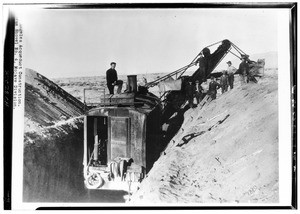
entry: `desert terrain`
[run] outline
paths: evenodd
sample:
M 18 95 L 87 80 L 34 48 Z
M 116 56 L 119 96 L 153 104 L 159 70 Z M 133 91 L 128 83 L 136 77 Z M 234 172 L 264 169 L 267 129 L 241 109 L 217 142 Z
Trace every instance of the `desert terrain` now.
M 265 76 L 258 80 L 257 84 L 252 83 L 241 85 L 236 75 L 234 89 L 222 94 L 218 92 L 217 99 L 203 106 L 187 110 L 184 114 L 184 119 L 181 127 L 171 140 L 142 183 L 140 188 L 131 198 L 130 203 L 233 203 L 274 203 L 279 201 L 278 174 L 278 69 L 265 69 Z M 84 188 L 82 171 L 83 123 L 82 115 L 84 114 L 83 95 L 83 89 L 89 87 L 105 87 L 105 77 L 85 77 L 63 78 L 49 80 L 45 77 L 32 70 L 26 69 L 26 78 L 25 134 L 24 139 L 24 179 L 23 200 L 29 202 L 125 202 L 126 192 L 88 190 Z M 87 96 L 86 101 L 95 102 L 103 95 L 98 91 L 91 91 Z M 142 77 L 145 76 L 149 82 L 162 74 L 137 75 L 139 84 L 144 84 Z M 158 87 L 150 89 L 159 96 Z M 126 76 L 119 77 L 126 83 Z

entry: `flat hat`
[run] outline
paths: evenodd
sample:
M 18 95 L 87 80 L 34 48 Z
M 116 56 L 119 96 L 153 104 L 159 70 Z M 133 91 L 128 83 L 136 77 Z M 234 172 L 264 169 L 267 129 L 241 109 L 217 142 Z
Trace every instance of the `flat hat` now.
M 241 55 L 241 58 L 247 59 L 249 56 L 250 55 Z

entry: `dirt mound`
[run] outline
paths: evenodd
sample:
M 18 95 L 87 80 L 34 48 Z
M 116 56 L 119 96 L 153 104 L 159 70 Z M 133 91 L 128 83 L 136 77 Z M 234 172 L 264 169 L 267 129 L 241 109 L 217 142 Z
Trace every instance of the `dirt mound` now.
M 246 85 L 236 87 L 231 91 L 227 92 L 202 108 L 198 107 L 187 111 L 184 116 L 184 121 L 182 127 L 170 142 L 141 185 L 140 189 L 132 198 L 132 203 L 231 203 L 245 203 L 249 202 L 270 203 L 279 201 L 278 188 L 278 101 L 277 97 L 278 91 L 277 74 L 260 79 L 258 84 L 250 83 Z
M 25 132 L 35 130 L 39 130 L 45 127 L 53 125 L 57 122 L 62 120 L 66 120 L 74 117 L 82 115 L 84 112 L 84 104 L 68 93 L 61 88 L 53 82 L 31 69 L 26 69 L 25 86 Z

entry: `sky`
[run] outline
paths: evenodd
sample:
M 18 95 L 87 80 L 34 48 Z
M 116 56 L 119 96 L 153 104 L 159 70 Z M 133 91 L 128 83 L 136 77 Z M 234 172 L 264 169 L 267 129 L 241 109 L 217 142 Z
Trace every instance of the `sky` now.
M 278 9 L 92 9 L 88 10 L 46 9 L 32 7 L 18 9 L 16 14 L 22 25 L 25 38 L 24 43 L 24 67 L 33 69 L 49 78 L 91 76 L 105 75 L 106 70 L 110 67 L 112 61 L 116 62 L 118 74 L 132 74 L 164 72 L 169 73 L 190 63 L 199 52 L 205 47 L 216 42 L 228 39 L 249 55 L 273 51 L 277 51 L 278 42 L 277 37 L 278 31 L 277 27 Z M 227 59 L 234 58 L 231 54 Z M 219 65 L 226 66 L 226 62 Z

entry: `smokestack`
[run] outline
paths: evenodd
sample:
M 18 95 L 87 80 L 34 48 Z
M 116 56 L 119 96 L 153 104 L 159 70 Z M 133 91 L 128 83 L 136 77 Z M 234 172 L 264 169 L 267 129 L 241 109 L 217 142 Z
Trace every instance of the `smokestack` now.
M 127 76 L 128 78 L 128 82 L 127 80 L 128 84 L 128 91 L 129 93 L 133 92 L 137 92 L 137 75 L 129 75 Z

